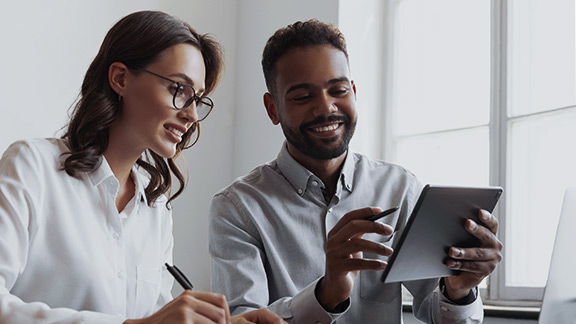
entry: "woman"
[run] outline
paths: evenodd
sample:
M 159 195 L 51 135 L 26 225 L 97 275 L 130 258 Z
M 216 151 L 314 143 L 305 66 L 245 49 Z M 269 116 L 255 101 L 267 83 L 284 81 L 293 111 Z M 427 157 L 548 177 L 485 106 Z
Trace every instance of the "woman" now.
M 173 241 L 170 202 L 182 192 L 185 179 L 172 159 L 198 140 L 201 122 L 210 112 L 214 104 L 207 96 L 217 85 L 222 69 L 222 57 L 219 45 L 208 36 L 199 34 L 186 23 L 162 12 L 144 11 L 128 15 L 113 26 L 105 38 L 99 52 L 86 73 L 81 92 L 65 134 L 61 139 L 41 139 L 16 142 L 9 147 L 0 162 L 0 323 L 212 323 L 247 322 L 280 323 L 281 319 L 264 310 L 231 318 L 224 297 L 206 292 L 187 291 L 171 301 L 172 278 L 163 265 L 171 262 Z M 179 181 L 179 188 L 168 199 L 164 195 L 170 191 L 172 175 Z

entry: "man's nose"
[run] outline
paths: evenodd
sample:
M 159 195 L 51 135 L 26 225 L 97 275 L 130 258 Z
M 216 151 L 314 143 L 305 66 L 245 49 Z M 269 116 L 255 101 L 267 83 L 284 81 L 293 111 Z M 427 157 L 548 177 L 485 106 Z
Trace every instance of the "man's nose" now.
M 336 107 L 335 99 L 332 97 L 327 93 L 322 93 L 322 95 L 320 95 L 318 99 L 315 103 L 314 111 L 316 115 L 320 116 L 321 115 L 328 115 L 338 110 L 337 105 Z

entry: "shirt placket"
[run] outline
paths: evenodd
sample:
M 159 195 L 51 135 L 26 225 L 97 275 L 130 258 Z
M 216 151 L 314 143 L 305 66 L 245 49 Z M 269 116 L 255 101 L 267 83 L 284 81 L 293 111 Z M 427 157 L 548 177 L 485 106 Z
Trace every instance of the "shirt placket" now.
M 336 191 L 334 195 L 328 203 L 326 207 L 325 214 L 325 225 L 327 230 L 325 235 L 327 236 L 329 231 L 335 226 L 337 222 L 341 219 L 343 215 L 338 214 L 338 209 L 337 207 L 340 201 L 340 197 L 342 190 L 340 183 L 338 183 L 337 186 Z
M 127 314 L 126 300 L 127 300 L 126 292 L 128 291 L 127 286 L 127 278 L 124 236 L 121 216 L 116 207 L 115 201 L 119 186 L 117 180 L 113 178 L 106 179 L 107 207 L 109 209 L 108 218 L 109 251 L 113 274 L 111 275 L 113 279 L 115 292 L 114 297 L 116 300 L 115 305 L 117 305 L 117 315 L 125 317 Z

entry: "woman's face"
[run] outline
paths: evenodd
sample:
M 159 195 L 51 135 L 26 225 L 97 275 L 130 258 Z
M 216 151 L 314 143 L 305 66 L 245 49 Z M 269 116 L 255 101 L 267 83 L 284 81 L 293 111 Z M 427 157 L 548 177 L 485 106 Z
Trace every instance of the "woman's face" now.
M 195 103 L 183 110 L 178 110 L 174 108 L 172 100 L 176 84 L 146 72 L 128 70 L 126 77 L 126 82 L 122 97 L 121 113 L 113 128 L 111 138 L 116 135 L 116 139 L 126 144 L 126 149 L 133 150 L 139 157 L 146 149 L 150 149 L 164 158 L 172 158 L 176 152 L 176 146 L 181 140 L 183 135 L 198 118 Z M 146 70 L 165 77 L 172 80 L 193 85 L 198 96 L 202 96 L 205 90 L 205 66 L 201 52 L 195 47 L 189 44 L 180 44 L 169 48 L 162 53 L 159 60 L 146 66 Z

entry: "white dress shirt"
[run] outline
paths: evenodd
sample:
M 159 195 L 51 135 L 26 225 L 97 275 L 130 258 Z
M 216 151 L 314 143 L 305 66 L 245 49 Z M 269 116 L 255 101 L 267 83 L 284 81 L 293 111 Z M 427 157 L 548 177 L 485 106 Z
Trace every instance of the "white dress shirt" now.
M 62 154 L 68 150 L 62 139 L 38 139 L 16 142 L 8 148 L 0 161 L 0 323 L 121 323 L 127 318 L 141 318 L 151 314 L 171 300 L 172 278 L 163 266 L 165 262 L 171 263 L 173 242 L 171 212 L 165 207 L 166 199 L 163 195 L 152 207 L 148 206 L 144 191 L 147 180 L 135 167 L 131 172 L 136 184 L 136 194 L 120 214 L 114 203 L 120 185 L 104 157 L 97 169 L 78 178 L 74 178 L 61 169 Z

